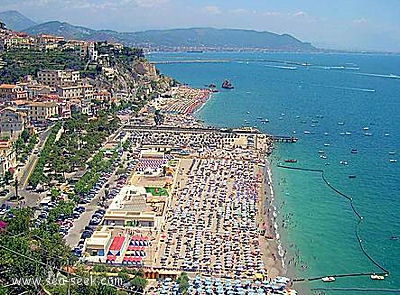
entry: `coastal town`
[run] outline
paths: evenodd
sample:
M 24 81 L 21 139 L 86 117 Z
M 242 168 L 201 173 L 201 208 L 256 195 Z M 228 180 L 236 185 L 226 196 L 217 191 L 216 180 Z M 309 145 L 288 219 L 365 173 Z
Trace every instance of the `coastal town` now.
M 0 172 L 2 176 L 0 196 L 0 254 L 0 274 L 0 282 L 6 294 L 93 294 L 298 294 L 291 286 L 291 280 L 285 277 L 284 254 L 279 244 L 268 163 L 265 159 L 272 151 L 274 139 L 250 127 L 231 129 L 206 126 L 193 115 L 214 95 L 212 89 L 195 89 L 179 84 L 171 78 L 160 75 L 154 66 L 145 60 L 143 52 L 117 43 L 67 40 L 63 37 L 40 34 L 33 36 L 7 29 L 6 24 L 0 22 Z M 31 286 L 10 284 L 14 275 L 46 278 L 51 274 L 55 277 L 117 277 L 122 280 L 110 284 L 106 289 L 81 289 L 77 286 L 54 286 L 48 283 Z M 44 61 L 33 67 L 39 59 Z

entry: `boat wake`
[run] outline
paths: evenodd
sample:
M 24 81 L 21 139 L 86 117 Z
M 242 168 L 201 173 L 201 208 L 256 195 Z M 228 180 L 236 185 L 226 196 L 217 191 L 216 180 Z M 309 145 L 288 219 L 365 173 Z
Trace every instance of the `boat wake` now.
M 355 67 L 341 66 L 322 66 L 314 65 L 316 66 L 311 66 L 312 68 L 328 70 L 342 70 L 355 71 L 359 70 L 359 67 Z
M 377 90 L 373 89 L 366 88 L 350 87 L 336 86 L 330 85 L 314 84 L 310 84 L 310 85 L 318 87 L 322 87 L 329 88 L 345 90 L 355 91 L 368 92 L 374 92 Z
M 398 79 L 400 79 L 400 76 L 399 75 L 389 74 L 382 74 L 366 73 L 353 73 L 357 75 L 367 76 L 383 78 Z
M 294 66 L 279 66 L 269 65 L 265 65 L 265 67 L 275 68 L 280 69 L 291 70 L 295 70 L 298 68 Z

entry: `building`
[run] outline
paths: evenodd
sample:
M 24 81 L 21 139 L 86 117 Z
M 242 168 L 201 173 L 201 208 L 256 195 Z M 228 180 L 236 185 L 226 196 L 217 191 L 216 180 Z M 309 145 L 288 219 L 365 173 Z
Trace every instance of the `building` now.
M 98 57 L 98 52 L 95 48 L 95 44 L 92 42 L 91 42 L 88 47 L 88 53 L 90 61 L 97 61 Z
M 40 34 L 36 36 L 36 38 L 37 44 L 39 49 L 42 50 L 54 49 L 59 47 L 59 43 L 65 41 L 64 37 L 60 36 L 56 36 L 44 34 Z
M 18 85 L 8 84 L 1 84 L 0 87 L 0 101 L 4 101 L 2 102 L 18 99 L 27 99 L 28 96 L 27 91 L 25 91 L 22 87 Z
M 52 87 L 73 85 L 77 83 L 80 79 L 80 75 L 79 71 L 65 70 L 47 70 L 43 71 L 39 71 L 37 75 L 38 81 L 38 82 Z
M 4 139 L 0 139 L 0 175 L 2 175 L 6 172 L 11 170 L 12 169 L 16 166 L 16 155 L 13 149 L 12 150 L 12 145 L 11 140 Z
M 62 98 L 68 100 L 77 99 L 81 99 L 92 100 L 93 98 L 94 93 L 94 89 L 92 85 L 88 84 L 81 84 L 83 85 L 69 86 L 57 86 L 56 89 L 57 94 Z
M 21 34 L 14 34 L 4 39 L 4 47 L 7 49 L 30 49 L 35 46 L 35 42 L 34 38 L 27 36 L 29 35 Z
M 104 229 L 100 231 L 95 231 L 91 237 L 87 239 L 86 239 L 84 247 L 85 248 L 85 252 L 89 253 L 90 256 L 105 256 L 109 247 L 111 243 L 111 231 L 106 229 Z
M 31 122 L 44 122 L 51 118 L 58 117 L 59 115 L 59 108 L 56 102 L 32 102 L 25 105 L 28 109 L 28 116 Z
M 26 113 L 18 111 L 17 110 L 16 108 L 10 107 L 6 107 L 0 111 L 0 135 L 3 137 L 15 137 L 19 135 L 24 129 L 26 122 Z
M 50 95 L 52 93 L 52 89 L 49 86 L 40 84 L 32 84 L 26 83 L 26 85 L 18 84 L 21 86 L 26 90 L 28 99 L 34 99 L 40 96 L 46 95 Z
M 131 185 L 123 187 L 110 205 L 104 217 L 104 225 L 127 226 L 150 227 L 154 227 L 156 223 L 156 213 L 152 211 L 152 209 L 147 203 L 147 198 L 148 194 L 144 187 L 138 187 Z

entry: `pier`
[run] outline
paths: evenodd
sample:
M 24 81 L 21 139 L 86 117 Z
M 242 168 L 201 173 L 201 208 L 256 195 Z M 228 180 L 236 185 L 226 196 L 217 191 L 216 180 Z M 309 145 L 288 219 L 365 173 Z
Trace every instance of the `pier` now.
M 295 137 L 285 136 L 278 136 L 270 135 L 270 137 L 274 140 L 272 141 L 279 142 L 292 143 L 296 143 L 298 140 L 299 139 Z

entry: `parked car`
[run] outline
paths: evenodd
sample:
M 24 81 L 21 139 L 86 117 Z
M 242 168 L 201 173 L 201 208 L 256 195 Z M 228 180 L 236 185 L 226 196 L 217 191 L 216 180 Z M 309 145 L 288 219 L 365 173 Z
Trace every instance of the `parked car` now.
M 81 235 L 81 238 L 85 239 L 91 237 L 92 236 L 92 232 L 87 231 L 83 231 Z

